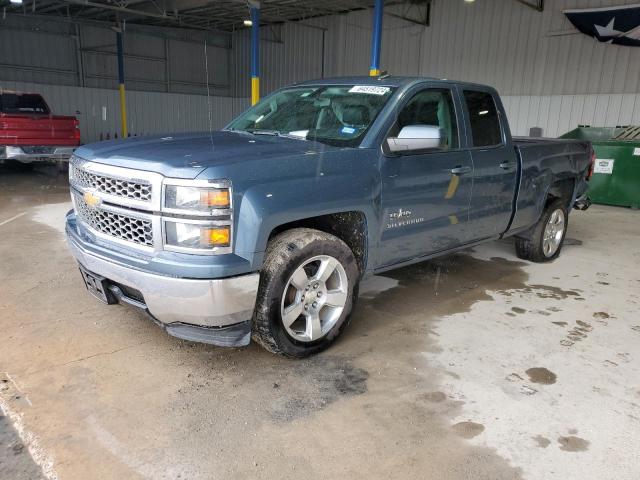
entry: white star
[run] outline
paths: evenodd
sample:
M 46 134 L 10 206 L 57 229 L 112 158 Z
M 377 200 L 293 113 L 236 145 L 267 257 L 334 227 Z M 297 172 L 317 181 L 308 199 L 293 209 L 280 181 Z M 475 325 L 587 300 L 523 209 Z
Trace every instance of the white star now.
M 617 37 L 623 34 L 624 32 L 616 30 L 614 28 L 615 17 L 613 17 L 609 23 L 605 26 L 595 25 L 594 26 L 597 32 L 598 36 L 603 37 Z

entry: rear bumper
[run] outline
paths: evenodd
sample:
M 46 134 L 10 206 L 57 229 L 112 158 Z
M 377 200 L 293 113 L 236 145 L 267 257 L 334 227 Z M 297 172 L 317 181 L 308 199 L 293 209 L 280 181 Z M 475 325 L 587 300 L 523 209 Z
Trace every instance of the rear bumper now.
M 107 279 L 111 296 L 120 303 L 128 304 L 143 310 L 149 314 L 157 324 L 163 328 L 171 335 L 188 340 L 224 346 L 241 346 L 249 343 L 250 335 L 250 322 L 253 312 L 258 290 L 259 274 L 255 273 L 222 279 L 188 279 L 154 274 L 122 265 L 89 252 L 83 245 L 83 240 L 73 230 L 67 221 L 67 240 L 71 253 L 83 268 Z
M 0 146 L 0 159 L 9 160 L 15 160 L 25 162 L 56 160 L 68 160 L 77 147 L 73 146 Z

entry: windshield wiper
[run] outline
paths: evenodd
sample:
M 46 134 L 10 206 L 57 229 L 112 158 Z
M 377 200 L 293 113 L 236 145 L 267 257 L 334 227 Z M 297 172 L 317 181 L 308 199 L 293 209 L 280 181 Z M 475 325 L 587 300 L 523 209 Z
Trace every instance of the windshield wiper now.
M 252 134 L 257 135 L 265 135 L 278 136 L 279 134 L 280 133 L 276 130 L 260 129 L 248 129 L 244 131 L 246 131 Z
M 245 130 L 230 128 L 226 128 L 228 129 L 222 129 L 222 131 L 229 132 L 239 133 L 242 134 L 249 135 L 252 133 L 250 132 Z
M 286 138 L 300 140 L 304 141 L 308 140 L 304 137 L 287 133 L 280 132 L 276 130 L 262 129 L 248 129 L 244 131 L 251 133 L 255 135 L 266 135 L 282 137 Z

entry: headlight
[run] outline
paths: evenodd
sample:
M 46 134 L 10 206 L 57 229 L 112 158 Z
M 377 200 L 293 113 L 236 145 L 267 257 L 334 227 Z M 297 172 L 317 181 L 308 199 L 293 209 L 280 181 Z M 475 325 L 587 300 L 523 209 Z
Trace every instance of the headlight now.
M 166 179 L 164 183 L 164 196 L 161 209 L 163 216 L 163 249 L 171 251 L 206 255 L 231 253 L 232 249 L 233 234 L 232 219 L 232 194 L 230 181 L 224 179 L 212 181 L 198 180 Z
M 179 251 L 198 250 L 214 251 L 221 248 L 225 248 L 230 246 L 231 238 L 231 226 L 203 223 L 190 223 L 175 221 L 165 221 L 165 245 L 170 246 Z
M 196 213 L 209 214 L 217 210 L 228 210 L 231 206 L 231 200 L 230 189 L 227 187 L 222 188 L 214 187 L 202 187 L 175 185 L 165 185 L 165 209 L 177 210 Z

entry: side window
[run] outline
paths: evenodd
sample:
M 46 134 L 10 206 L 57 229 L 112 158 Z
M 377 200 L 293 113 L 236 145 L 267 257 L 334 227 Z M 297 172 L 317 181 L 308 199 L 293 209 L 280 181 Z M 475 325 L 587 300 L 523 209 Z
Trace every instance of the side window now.
M 464 97 L 469 114 L 472 136 L 473 146 L 478 147 L 496 146 L 502 144 L 502 138 L 497 109 L 493 98 L 491 94 L 485 92 L 465 90 Z
M 390 132 L 389 137 L 411 138 L 415 135 L 421 135 L 424 131 L 428 135 L 437 135 L 438 139 L 437 146 L 428 150 L 446 150 L 458 147 L 458 134 L 455 110 L 450 89 L 425 89 L 415 94 L 398 114 L 397 120 Z M 419 127 L 429 127 L 423 130 Z

